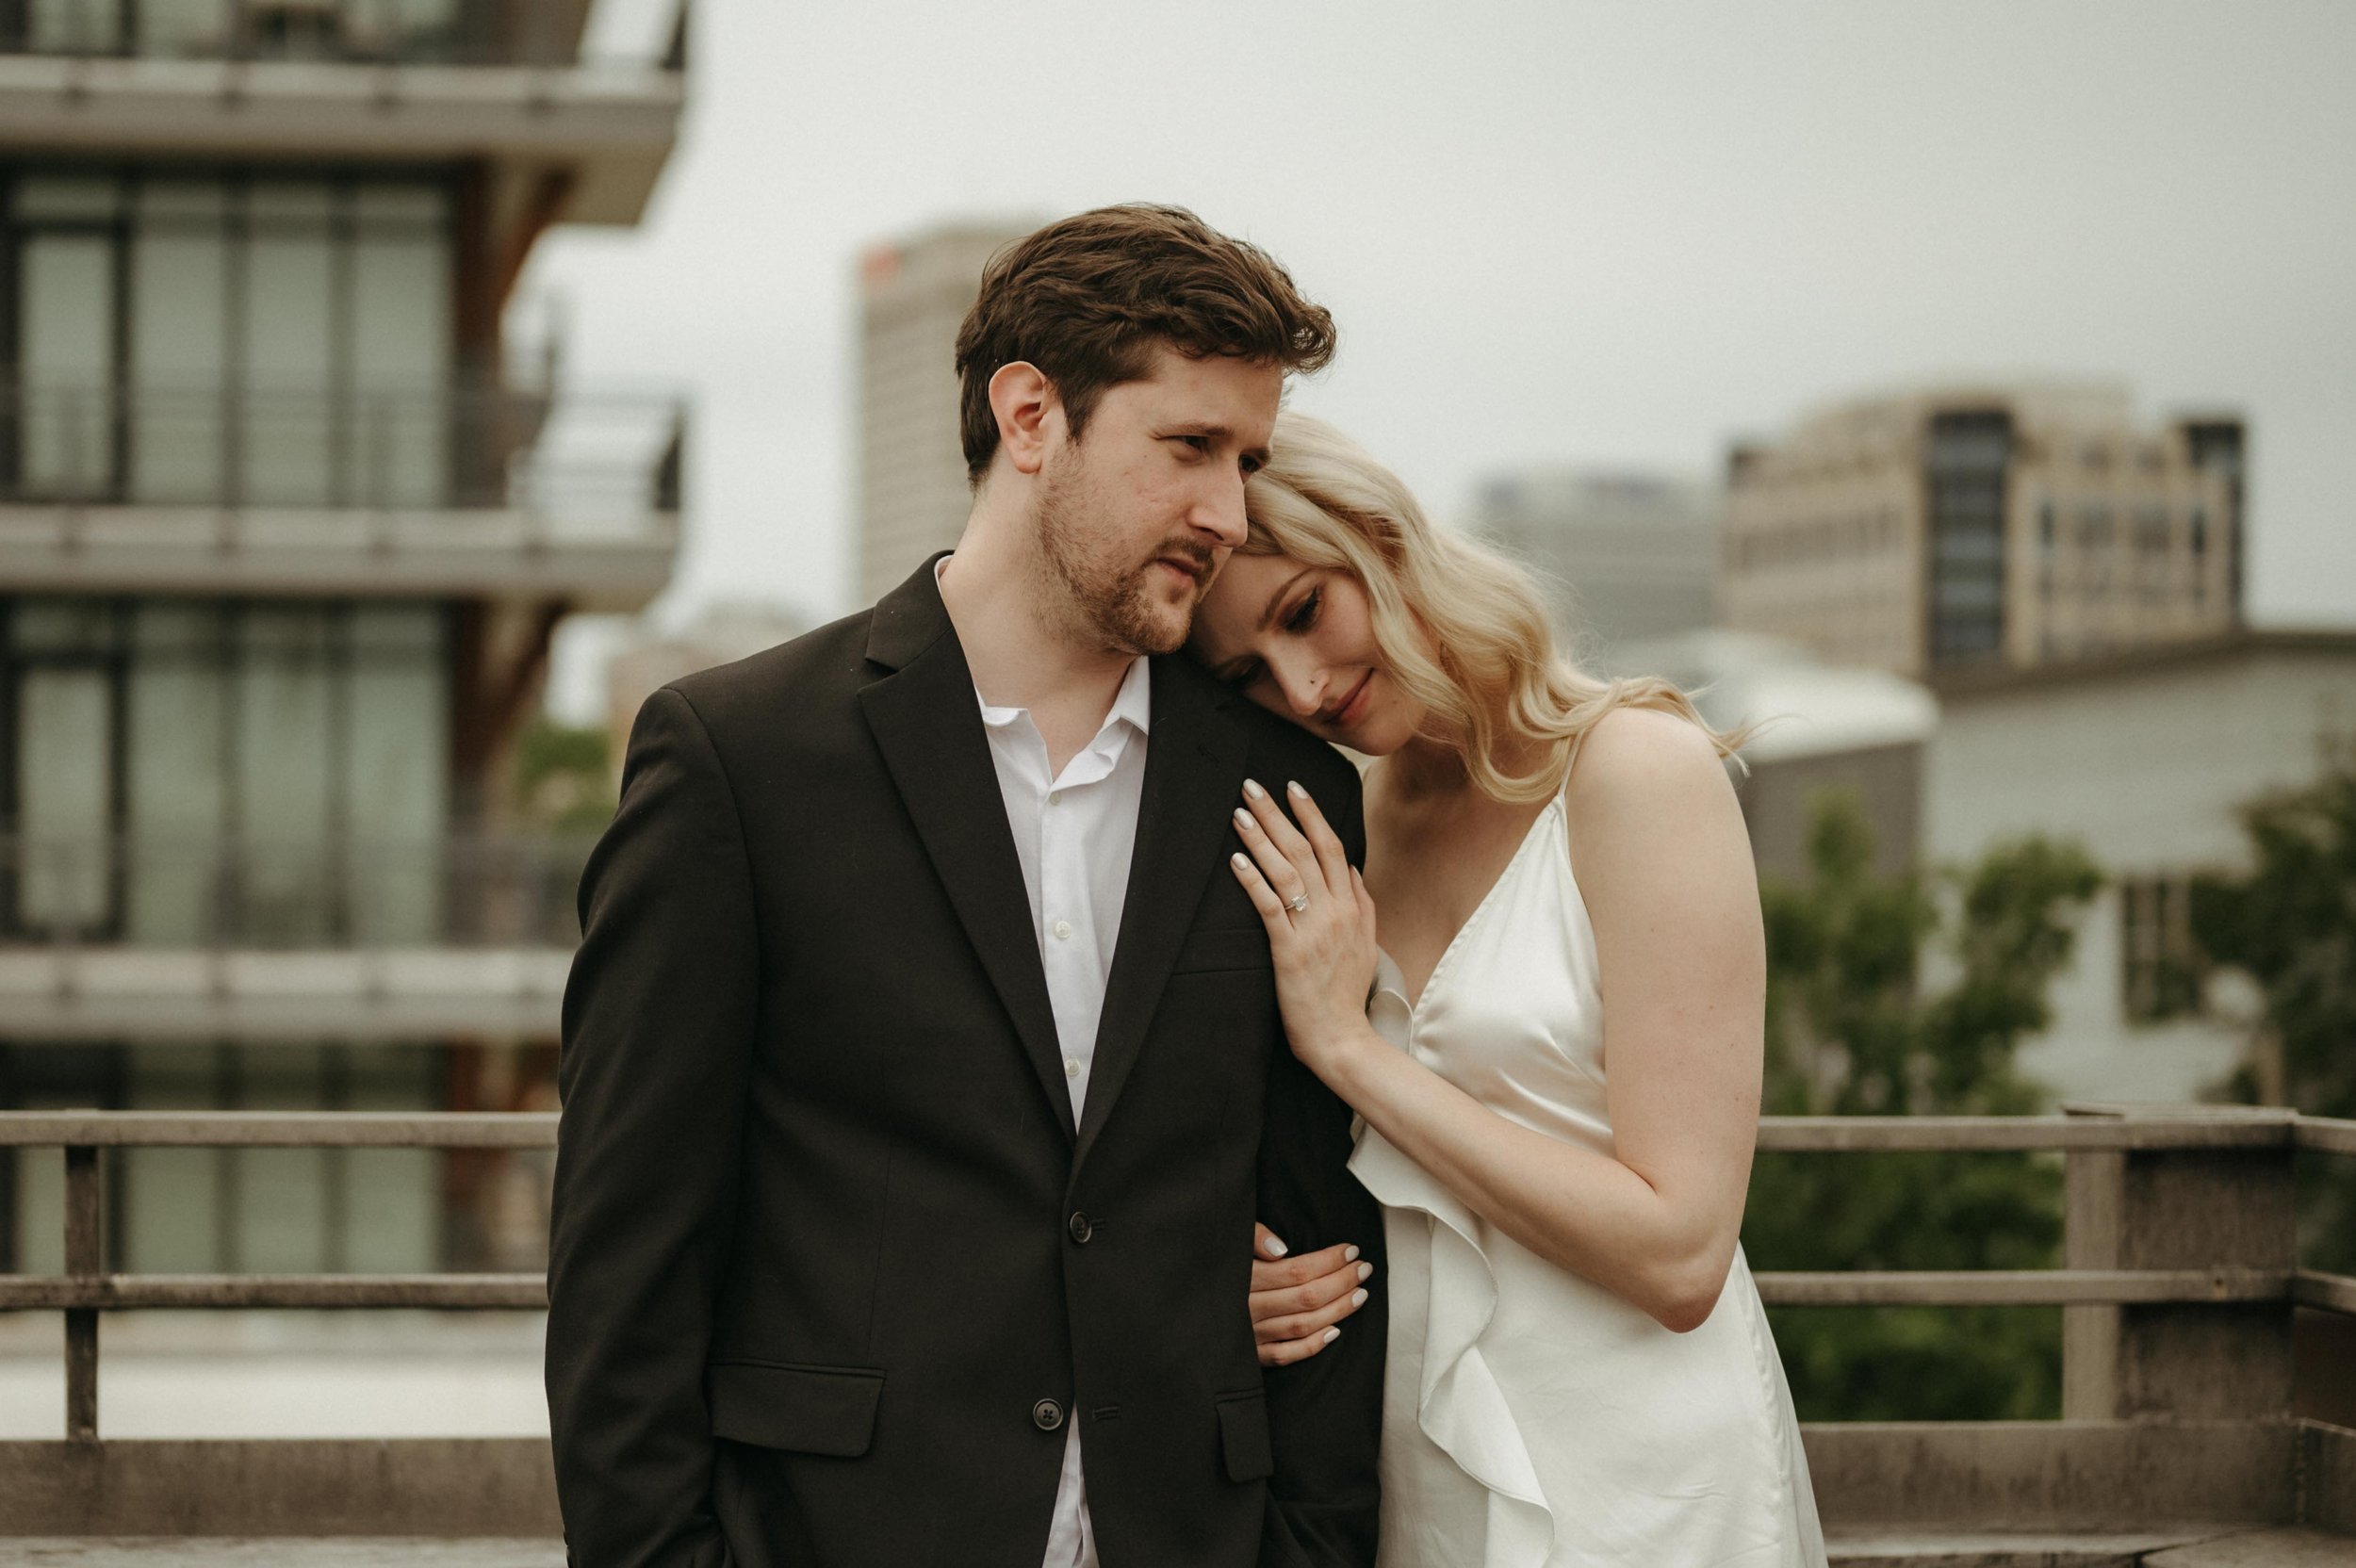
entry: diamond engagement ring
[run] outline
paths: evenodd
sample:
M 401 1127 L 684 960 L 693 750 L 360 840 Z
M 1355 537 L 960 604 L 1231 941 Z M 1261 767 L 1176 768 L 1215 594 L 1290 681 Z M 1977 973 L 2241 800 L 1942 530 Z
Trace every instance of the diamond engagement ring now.
M 1305 890 L 1287 902 L 1285 906 L 1294 914 L 1304 912 L 1310 901 Z

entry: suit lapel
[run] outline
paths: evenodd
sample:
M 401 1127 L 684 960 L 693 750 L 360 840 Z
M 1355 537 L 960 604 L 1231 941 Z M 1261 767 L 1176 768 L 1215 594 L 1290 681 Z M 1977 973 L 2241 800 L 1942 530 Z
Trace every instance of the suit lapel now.
M 1238 802 L 1248 751 L 1248 731 L 1225 707 L 1233 695 L 1180 657 L 1153 660 L 1153 704 L 1147 761 L 1122 918 L 1102 1012 L 1073 1166 L 1083 1162 L 1125 1086 L 1210 874 L 1225 873 L 1231 813 Z
M 1073 1131 L 1069 1093 L 1028 899 L 970 672 L 939 596 L 931 561 L 875 608 L 867 657 L 895 672 L 860 691 L 861 704 L 882 756 L 951 903 L 1012 1021 L 1055 1115 L 1068 1135 Z

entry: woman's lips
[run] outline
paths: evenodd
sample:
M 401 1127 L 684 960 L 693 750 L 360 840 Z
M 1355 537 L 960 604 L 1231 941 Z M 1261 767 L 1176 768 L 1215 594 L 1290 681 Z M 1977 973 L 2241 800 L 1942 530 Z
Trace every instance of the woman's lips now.
M 1368 669 L 1340 707 L 1334 710 L 1328 722 L 1335 726 L 1346 727 L 1353 724 L 1361 717 L 1368 695 L 1373 670 Z

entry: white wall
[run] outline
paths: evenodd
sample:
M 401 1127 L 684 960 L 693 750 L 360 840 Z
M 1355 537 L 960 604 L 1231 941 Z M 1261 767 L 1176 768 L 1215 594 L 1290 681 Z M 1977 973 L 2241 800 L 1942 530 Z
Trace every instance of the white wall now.
M 1971 860 L 2000 841 L 2032 832 L 2079 839 L 2111 875 L 2233 867 L 2246 858 L 2233 808 L 2263 790 L 2306 782 L 2320 768 L 2319 739 L 2356 730 L 2356 636 L 2261 636 L 2239 646 L 2091 674 L 2034 677 L 1984 692 L 1948 692 L 1925 763 L 1924 849 L 1933 861 Z M 2161 1101 L 2192 1099 L 2241 1059 L 2244 1031 L 2204 1019 L 2133 1026 L 2123 1016 L 2119 899 L 2107 887 L 2082 919 L 2072 967 L 2055 982 L 2053 1028 L 2023 1051 L 2022 1067 L 2067 1097 Z

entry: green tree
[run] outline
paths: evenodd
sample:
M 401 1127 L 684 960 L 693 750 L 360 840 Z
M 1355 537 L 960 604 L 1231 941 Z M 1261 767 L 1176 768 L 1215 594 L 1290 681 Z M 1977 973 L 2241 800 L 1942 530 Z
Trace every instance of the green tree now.
M 1932 876 L 1875 873 L 1873 834 L 1855 798 L 1835 794 L 1820 802 L 1810 836 L 1810 879 L 1762 887 L 1768 954 L 1766 1110 L 1786 1115 L 2023 1114 L 2039 1108 L 2042 1093 L 2014 1067 L 2017 1045 L 2049 1021 L 2046 987 L 2072 951 L 2072 920 L 2101 883 L 2098 870 L 2080 848 L 2035 837 L 1996 847 L 1974 866 Z M 1925 1153 L 1851 1155 L 1763 1153 L 1755 1165 L 1743 1235 L 1755 1268 L 1805 1270 L 2029 1268 L 2056 1263 L 2062 1224 L 2058 1161 L 2010 1154 Z M 1772 1316 L 1801 1413 L 1808 1420 L 2025 1418 L 2058 1413 L 2059 1312 L 2046 1309 L 1779 1308 Z
M 617 803 L 617 782 L 614 775 L 609 737 L 602 727 L 566 726 L 543 715 L 527 724 L 516 739 L 512 763 L 511 801 L 519 821 L 543 832 L 562 837 L 596 834 L 610 822 Z
M 2304 786 L 2270 792 L 2243 804 L 2237 813 L 2250 853 L 2248 872 L 2195 878 L 2190 911 L 2195 939 L 2209 960 L 2239 970 L 2254 982 L 2263 999 L 2264 1043 L 2280 1062 L 2282 1098 L 2307 1114 L 2356 1118 L 2356 738 L 2327 744 L 2320 776 Z M 2302 1253 L 2315 1267 L 2356 1271 L 2356 1173 L 2318 1159 L 2300 1172 Z M 2260 1087 L 2255 1072 L 2246 1069 L 2226 1086 L 2230 1097 L 2255 1101 Z

